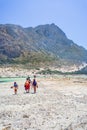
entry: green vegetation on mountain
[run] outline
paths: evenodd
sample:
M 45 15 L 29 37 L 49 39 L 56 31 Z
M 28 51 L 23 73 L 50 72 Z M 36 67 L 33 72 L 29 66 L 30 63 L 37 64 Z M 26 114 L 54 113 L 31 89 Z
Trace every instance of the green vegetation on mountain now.
M 80 46 L 79 46 L 73 42 L 74 41 L 68 39 L 66 35 L 59 27 L 54 24 L 52 24 L 40 25 L 34 28 L 32 27 L 24 28 L 20 26 L 16 25 L 7 24 L 3 25 L 0 25 L 0 64 L 22 64 L 28 66 L 34 67 L 48 66 L 60 66 L 63 64 L 75 64 L 83 62 L 87 62 L 87 50 Z

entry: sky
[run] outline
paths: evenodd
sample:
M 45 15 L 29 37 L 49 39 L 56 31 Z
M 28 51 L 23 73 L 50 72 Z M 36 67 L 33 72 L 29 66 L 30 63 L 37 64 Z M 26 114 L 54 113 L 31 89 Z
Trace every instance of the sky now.
M 35 27 L 39 25 L 51 24 L 53 23 L 59 27 L 66 35 L 69 39 L 73 40 L 73 42 L 80 46 L 83 46 L 86 50 L 87 48 L 87 10 L 87 0 L 0 0 L 0 24 L 14 24 L 19 25 L 23 27 Z

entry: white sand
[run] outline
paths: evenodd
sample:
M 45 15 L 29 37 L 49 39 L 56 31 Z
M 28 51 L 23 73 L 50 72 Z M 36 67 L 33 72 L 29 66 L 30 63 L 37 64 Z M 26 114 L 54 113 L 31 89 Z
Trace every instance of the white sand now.
M 26 94 L 23 86 L 25 81 L 25 79 L 17 82 L 19 86 L 18 93 L 17 95 L 14 95 L 13 91 L 14 90 L 9 87 L 12 86 L 13 82 L 5 83 L 0 83 L 0 130 L 87 130 L 87 77 L 81 78 L 83 77 L 74 77 L 68 78 L 64 77 L 60 76 L 62 77 L 53 77 L 37 78 L 39 87 L 36 94 L 33 94 L 33 89 L 31 89 L 30 93 Z

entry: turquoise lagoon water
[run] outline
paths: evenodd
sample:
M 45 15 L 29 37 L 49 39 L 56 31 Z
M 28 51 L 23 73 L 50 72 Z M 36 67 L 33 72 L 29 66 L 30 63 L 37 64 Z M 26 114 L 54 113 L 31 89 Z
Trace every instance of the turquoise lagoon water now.
M 21 81 L 27 79 L 23 77 L 24 78 L 19 77 L 21 78 L 17 77 L 10 78 L 8 77 L 9 78 L 2 77 L 4 78 L 0 78 L 0 83 L 9 82 L 19 81 L 20 80 Z
M 81 78 L 87 80 L 87 75 L 39 75 L 38 74 L 37 79 L 40 78 L 40 79 L 43 78 L 47 78 L 45 79 L 53 77 L 54 78 L 58 78 L 59 79 L 64 77 L 78 79 L 76 78 Z M 28 76 L 24 77 L 1 77 L 0 79 L 0 83 L 8 82 L 21 81 L 25 81 L 27 77 Z M 34 76 L 30 76 L 31 80 L 33 77 Z

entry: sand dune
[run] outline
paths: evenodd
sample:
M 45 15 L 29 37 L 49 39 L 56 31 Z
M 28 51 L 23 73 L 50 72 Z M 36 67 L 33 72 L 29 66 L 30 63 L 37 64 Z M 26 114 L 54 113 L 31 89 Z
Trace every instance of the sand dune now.
M 3 83 L 0 84 L 0 130 L 87 130 L 87 78 L 86 76 L 82 77 L 76 76 L 66 77 L 62 76 L 58 77 L 47 76 L 42 78 L 38 77 L 37 78 L 39 87 L 36 94 L 33 94 L 33 89 L 30 90 L 30 93 L 25 93 L 24 87 L 23 87 L 25 79 L 21 81 L 22 80 L 17 81 L 19 86 L 18 93 L 17 95 L 14 95 L 13 91 L 14 90 L 9 87 L 12 86 L 13 82 L 9 82 Z

